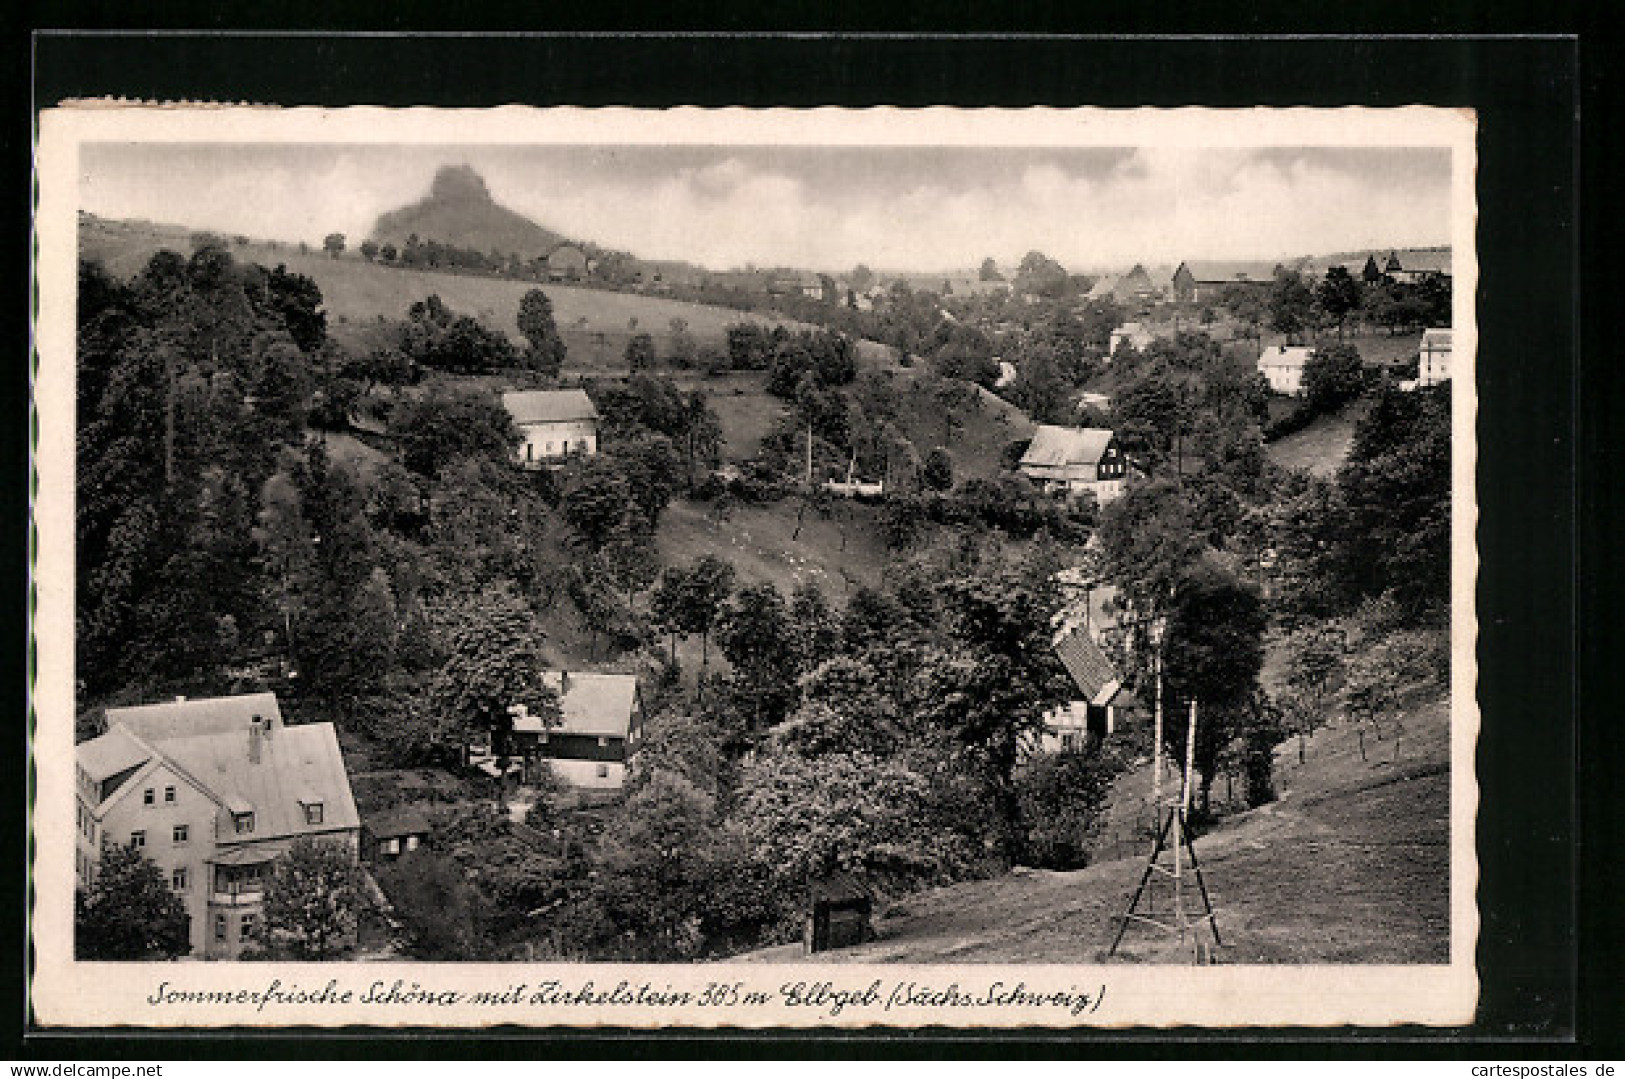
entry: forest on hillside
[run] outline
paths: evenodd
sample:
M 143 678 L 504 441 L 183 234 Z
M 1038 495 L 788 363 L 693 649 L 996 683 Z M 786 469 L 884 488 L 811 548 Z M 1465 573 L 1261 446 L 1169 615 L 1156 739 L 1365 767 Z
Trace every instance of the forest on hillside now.
M 603 452 L 550 474 L 513 467 L 514 426 L 483 375 L 547 386 L 563 356 L 543 293 L 520 309 L 520 345 L 429 298 L 410 300 L 364 352 L 329 339 L 319 290 L 308 277 L 236 261 L 225 247 L 203 242 L 189 257 L 162 251 L 128 281 L 81 263 L 78 350 L 77 660 L 81 735 L 96 732 L 104 706 L 167 696 L 275 689 L 297 720 L 328 719 L 390 764 L 457 769 L 459 748 L 481 728 L 500 741 L 514 703 L 548 715 L 549 628 L 566 616 L 589 627 L 598 656 L 647 674 L 651 732 L 621 801 L 581 812 L 539 801 L 523 839 L 490 796 L 436 808 L 434 841 L 380 874 L 415 955 L 436 959 L 539 957 L 657 960 L 717 956 L 794 937 L 807 880 L 838 868 L 862 873 L 884 895 L 1001 872 L 1016 864 L 1075 867 L 1110 780 L 1132 749 L 1113 744 L 1035 760 L 1025 752 L 1049 708 L 1073 692 L 1050 646 L 1053 618 L 1069 599 L 1055 575 L 1077 565 L 1120 589 L 1125 632 L 1117 657 L 1144 689 L 1147 628 L 1160 623 L 1172 697 L 1201 697 L 1210 720 L 1196 749 L 1203 797 L 1228 760 L 1241 760 L 1252 801 L 1272 798 L 1268 760 L 1295 713 L 1265 693 L 1258 678 L 1271 634 L 1289 634 L 1296 663 L 1343 618 L 1381 618 L 1396 633 L 1435 631 L 1446 616 L 1449 586 L 1449 388 L 1404 393 L 1381 377 L 1355 391 L 1372 399 L 1347 463 L 1328 481 L 1274 469 L 1263 454 L 1264 395 L 1253 370 L 1195 331 L 1113 360 L 1119 388 L 1107 416 L 1142 476 L 1108 507 L 1049 499 L 1013 470 L 1019 439 L 994 479 L 956 475 L 953 416 L 982 406 L 964 363 L 983 363 L 991 345 L 936 315 L 924 397 L 856 364 L 848 335 L 738 327 L 727 342 L 729 368 L 757 373 L 784 410 L 760 455 L 733 477 L 716 469 L 719 427 L 702 391 L 681 392 L 629 347 L 627 376 L 587 384 L 603 418 Z M 703 503 L 725 529 L 729 505 L 750 502 L 789 516 L 820 511 L 820 495 L 804 483 L 808 457 L 818 477 L 861 471 L 895 481 L 877 517 L 888 553 L 882 584 L 836 598 L 813 584 L 744 583 L 718 554 L 665 566 L 653 543 L 674 500 Z M 359 413 L 374 417 L 390 450 L 364 470 L 330 445 Z M 1078 386 L 1091 363 L 1069 324 L 1047 342 L 1062 386 Z M 1334 654 L 1303 694 L 1345 684 L 1381 696 Z M 922 444 L 916 412 L 927 399 L 943 431 Z M 672 643 L 699 639 L 699 669 L 681 669 Z

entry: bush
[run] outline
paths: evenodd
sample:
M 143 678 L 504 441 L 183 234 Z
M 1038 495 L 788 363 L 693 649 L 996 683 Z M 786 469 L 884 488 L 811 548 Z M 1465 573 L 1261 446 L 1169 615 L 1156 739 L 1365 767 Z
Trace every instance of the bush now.
M 1059 870 L 1080 869 L 1088 864 L 1088 847 L 1099 825 L 1101 812 L 1112 782 L 1123 767 L 1116 754 L 1069 752 L 1036 757 L 1016 778 L 1027 857 L 1034 866 Z

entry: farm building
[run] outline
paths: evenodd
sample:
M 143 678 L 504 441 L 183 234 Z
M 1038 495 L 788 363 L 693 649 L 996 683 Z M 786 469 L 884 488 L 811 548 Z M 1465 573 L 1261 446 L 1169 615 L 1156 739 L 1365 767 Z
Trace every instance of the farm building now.
M 524 467 L 533 469 L 559 464 L 570 456 L 593 455 L 598 452 L 598 414 L 591 400 L 582 389 L 565 390 L 513 391 L 503 393 L 502 402 L 524 440 L 516 452 L 519 463 Z
M 1211 303 L 1220 301 L 1227 289 L 1237 285 L 1266 291 L 1273 283 L 1276 275 L 1282 268 L 1279 263 L 1260 261 L 1188 261 L 1180 264 L 1173 275 L 1172 284 L 1175 298 L 1183 302 Z
M 572 243 L 563 243 L 552 249 L 546 256 L 546 266 L 549 279 L 555 281 L 584 279 L 588 273 L 588 257 L 582 248 Z
M 1431 273 L 1448 277 L 1452 275 L 1452 248 L 1413 249 L 1402 252 L 1391 252 L 1386 263 L 1386 273 L 1396 281 L 1403 283 L 1415 283 Z
M 1125 474 L 1125 463 L 1114 434 L 1110 430 L 1040 425 L 1019 464 L 1020 471 L 1049 492 L 1064 492 L 1070 496 L 1091 491 L 1102 505 L 1121 496 Z
M 174 701 L 107 711 L 107 733 L 76 746 L 78 840 L 75 865 L 81 887 L 92 881 L 103 850 L 116 845 L 137 848 L 153 861 L 185 908 L 190 920 L 192 956 L 233 961 L 257 935 L 265 884 L 276 861 L 296 839 L 311 838 L 340 844 L 354 857 L 357 853 L 359 820 L 343 758 L 332 723 L 285 726 L 274 694 L 259 693 L 233 697 Z
M 1306 346 L 1289 346 L 1281 345 L 1264 349 L 1257 362 L 1258 369 L 1266 378 L 1272 391 L 1289 396 L 1297 396 L 1303 393 L 1303 370 L 1314 350 Z
M 1447 328 L 1431 328 L 1424 331 L 1419 349 L 1418 383 L 1423 386 L 1434 385 L 1451 379 L 1452 330 Z
M 632 674 L 562 671 L 545 672 L 544 681 L 559 694 L 559 716 L 554 720 L 519 712 L 513 723 L 513 750 L 524 760 L 527 773 L 545 764 L 558 779 L 575 788 L 618 790 L 625 782 L 628 767 L 643 737 L 644 711 L 637 678 Z

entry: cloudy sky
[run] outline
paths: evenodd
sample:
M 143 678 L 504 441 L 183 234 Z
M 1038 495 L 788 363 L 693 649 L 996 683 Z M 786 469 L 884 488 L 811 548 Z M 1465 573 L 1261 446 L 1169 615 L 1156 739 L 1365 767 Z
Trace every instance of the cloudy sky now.
M 841 270 L 862 262 L 876 269 L 942 270 L 975 266 L 988 254 L 1006 264 L 1037 248 L 1076 271 L 1204 258 L 1264 258 L 1449 242 L 1450 163 L 1448 150 L 1383 148 L 1155 149 L 677 146 L 408 147 L 92 143 L 81 147 L 81 207 L 95 214 L 314 243 L 331 231 L 362 238 L 378 215 L 424 197 L 437 167 L 468 163 L 481 173 L 497 201 L 559 232 L 645 257 L 684 259 L 718 270 L 752 264 Z

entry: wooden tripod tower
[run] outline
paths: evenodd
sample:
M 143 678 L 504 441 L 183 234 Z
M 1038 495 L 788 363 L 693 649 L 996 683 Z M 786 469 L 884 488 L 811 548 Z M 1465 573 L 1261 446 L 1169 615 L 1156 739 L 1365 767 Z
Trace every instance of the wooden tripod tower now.
M 1131 922 L 1141 922 L 1178 937 L 1182 948 L 1189 944 L 1194 961 L 1203 953 L 1200 926 L 1206 922 L 1215 947 L 1222 945 L 1217 922 L 1188 826 L 1186 813 L 1190 799 L 1198 705 L 1191 701 L 1185 767 L 1178 801 L 1158 807 L 1160 816 L 1156 840 L 1128 908 L 1120 919 L 1119 928 L 1107 956 L 1115 955 Z M 1170 881 L 1172 910 L 1166 915 L 1156 917 L 1154 876 L 1162 876 Z M 1160 790 L 1161 750 L 1161 704 L 1159 683 L 1155 761 L 1156 789 Z M 1193 897 L 1187 895 L 1193 877 L 1202 905 L 1198 914 Z M 1171 854 L 1171 861 L 1164 861 L 1165 853 Z

